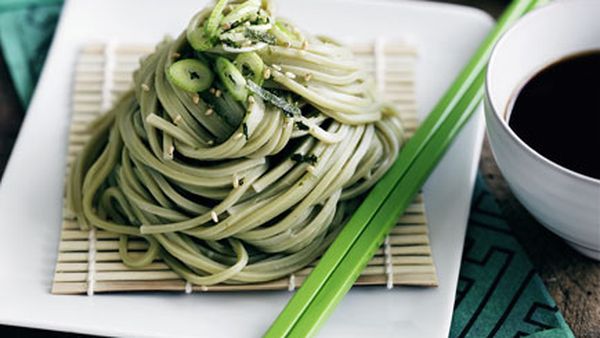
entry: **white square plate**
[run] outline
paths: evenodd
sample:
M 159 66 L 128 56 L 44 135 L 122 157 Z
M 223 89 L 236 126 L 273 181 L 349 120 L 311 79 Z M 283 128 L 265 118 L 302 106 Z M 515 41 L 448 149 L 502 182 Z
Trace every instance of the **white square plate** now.
M 192 15 L 206 3 L 202 0 L 163 1 L 159 0 L 71 0 L 66 3 L 48 59 L 0 187 L 0 323 L 106 335 L 240 337 L 262 335 L 292 295 L 287 292 L 251 292 L 227 294 L 169 294 L 159 293 L 99 295 L 92 297 L 50 295 L 50 289 L 59 239 L 65 156 L 70 112 L 70 94 L 77 49 L 87 44 L 115 39 L 120 42 L 155 43 L 166 34 L 174 35 L 184 28 Z M 472 190 L 477 167 L 484 126 L 480 112 L 466 126 L 425 186 L 434 257 L 440 281 L 439 288 L 395 288 L 389 291 L 382 287 L 355 288 L 347 295 L 320 333 L 327 337 L 370 336 L 446 337 L 449 329 Z M 482 12 L 469 8 L 421 2 L 311 0 L 301 1 L 281 0 L 278 4 L 279 12 L 306 29 L 340 38 L 371 39 L 380 36 L 391 39 L 406 38 L 418 48 L 417 89 L 419 112 L 421 118 L 430 110 L 492 26 L 492 20 Z

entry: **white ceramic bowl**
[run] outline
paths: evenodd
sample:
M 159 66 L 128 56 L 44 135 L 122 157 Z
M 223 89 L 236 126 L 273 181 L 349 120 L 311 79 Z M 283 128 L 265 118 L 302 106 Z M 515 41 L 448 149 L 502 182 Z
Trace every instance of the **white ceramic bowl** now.
M 600 0 L 565 0 L 555 2 L 526 15 L 507 32 L 496 45 L 488 65 L 486 83 L 485 111 L 488 137 L 498 165 L 514 194 L 536 219 L 550 230 L 562 237 L 573 247 L 584 255 L 600 260 L 600 180 L 585 176 L 563 167 L 547 159 L 528 146 L 509 128 L 506 116 L 511 101 L 525 82 L 545 66 L 566 56 L 589 50 L 600 50 Z M 600 159 L 600 141 L 598 150 L 588 156 Z M 565 118 L 572 118 L 569 112 L 565 110 Z M 542 120 L 539 128 L 543 128 Z

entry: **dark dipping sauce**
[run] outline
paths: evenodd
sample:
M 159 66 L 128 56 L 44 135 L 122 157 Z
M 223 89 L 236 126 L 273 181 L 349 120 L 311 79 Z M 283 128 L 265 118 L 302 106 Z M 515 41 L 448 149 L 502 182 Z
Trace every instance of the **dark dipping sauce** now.
M 517 94 L 509 116 L 509 126 L 522 140 L 537 152 L 548 159 L 575 172 L 600 180 L 600 49 L 570 56 L 548 66 L 532 77 Z

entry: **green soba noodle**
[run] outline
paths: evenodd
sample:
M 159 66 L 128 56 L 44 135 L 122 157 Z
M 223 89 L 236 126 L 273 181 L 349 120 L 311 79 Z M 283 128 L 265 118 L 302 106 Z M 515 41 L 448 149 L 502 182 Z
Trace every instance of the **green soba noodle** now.
M 116 106 L 92 125 L 93 135 L 76 161 L 69 180 L 68 205 L 83 230 L 93 227 L 120 234 L 119 252 L 125 265 L 140 268 L 159 258 L 190 283 L 202 285 L 264 282 L 285 276 L 306 266 L 320 256 L 332 241 L 357 203 L 357 199 L 384 174 L 398 153 L 403 131 L 397 112 L 378 97 L 373 80 L 349 49 L 328 38 L 309 35 L 274 15 L 270 1 L 219 1 L 193 17 L 186 31 L 177 38 L 160 43 L 152 54 L 145 58 L 134 75 L 134 89 L 127 93 Z M 134 238 L 143 239 L 150 244 L 143 254 L 128 252 L 127 242 Z

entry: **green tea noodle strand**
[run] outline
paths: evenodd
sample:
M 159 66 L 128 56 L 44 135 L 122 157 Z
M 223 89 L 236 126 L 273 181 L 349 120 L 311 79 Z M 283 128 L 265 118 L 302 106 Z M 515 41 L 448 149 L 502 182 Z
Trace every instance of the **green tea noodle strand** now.
M 405 133 L 396 109 L 380 99 L 373 80 L 349 49 L 326 37 L 313 36 L 274 15 L 270 1 L 221 1 L 193 16 L 186 31 L 176 38 L 162 41 L 133 74 L 134 88 L 122 97 L 117 105 L 90 126 L 92 135 L 74 163 L 67 191 L 68 209 L 83 230 L 93 227 L 119 234 L 119 253 L 124 264 L 133 268 L 143 268 L 159 258 L 188 282 L 198 285 L 256 283 L 281 278 L 305 267 L 320 256 L 339 232 L 364 193 L 385 173 L 396 157 Z M 132 240 L 142 240 L 148 244 L 144 251 L 132 251 L 129 245 Z

